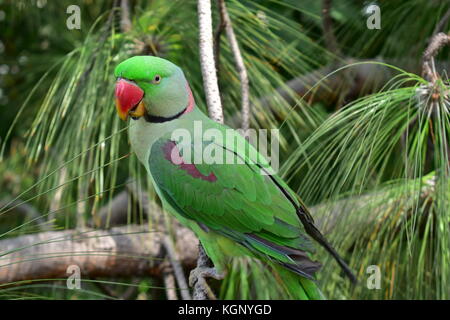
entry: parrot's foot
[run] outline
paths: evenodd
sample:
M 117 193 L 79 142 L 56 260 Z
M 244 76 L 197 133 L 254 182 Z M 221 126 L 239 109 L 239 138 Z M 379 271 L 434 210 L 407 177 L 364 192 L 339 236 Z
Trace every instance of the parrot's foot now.
M 213 278 L 217 280 L 223 280 L 224 276 L 225 275 L 220 273 L 213 267 L 197 267 L 191 271 L 189 278 L 189 282 L 190 286 L 194 286 L 199 280 L 205 281 L 205 278 Z
M 207 283 L 206 278 L 213 278 L 217 280 L 221 280 L 224 278 L 224 274 L 219 273 L 215 268 L 211 267 L 197 267 L 191 271 L 189 278 L 189 285 L 194 288 L 194 293 L 193 300 L 205 300 L 207 296 L 207 298 L 211 300 L 215 300 L 216 298 L 214 294 L 211 289 Z

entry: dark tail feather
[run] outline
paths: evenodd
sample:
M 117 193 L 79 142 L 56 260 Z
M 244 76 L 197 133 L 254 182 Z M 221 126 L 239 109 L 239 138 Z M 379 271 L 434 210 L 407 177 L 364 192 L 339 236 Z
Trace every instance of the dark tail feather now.
M 301 206 L 297 211 L 298 215 L 308 234 L 328 251 L 334 258 L 340 266 L 346 275 L 351 281 L 353 284 L 357 284 L 357 279 L 349 267 L 332 246 L 328 242 L 322 234 L 316 227 L 309 214 L 302 210 Z
M 294 200 L 291 195 L 279 182 L 273 175 L 269 174 L 265 168 L 259 165 L 257 166 L 267 174 L 273 182 L 293 205 L 296 209 L 298 215 L 308 234 L 328 251 L 335 259 L 353 284 L 357 284 L 357 279 L 356 277 L 345 262 L 328 242 L 318 229 L 317 229 L 311 216 L 301 205 L 299 206 Z
M 322 266 L 319 262 L 311 260 L 306 252 L 301 250 L 289 247 L 276 244 L 254 234 L 246 234 L 247 241 L 250 241 L 250 249 L 252 249 L 251 241 L 255 241 L 269 249 L 279 253 L 287 257 L 292 260 L 292 263 L 288 263 L 280 261 L 278 263 L 291 271 L 308 279 L 314 280 L 314 275 Z

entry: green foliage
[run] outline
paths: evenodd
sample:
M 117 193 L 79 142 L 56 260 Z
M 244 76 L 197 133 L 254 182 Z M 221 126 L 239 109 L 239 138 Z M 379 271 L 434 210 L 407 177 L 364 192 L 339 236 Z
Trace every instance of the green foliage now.
M 284 169 L 288 177 L 303 176 L 298 185 L 298 193 L 309 203 L 322 205 L 323 219 L 335 226 L 331 238 L 341 252 L 345 252 L 354 269 L 359 271 L 359 277 L 364 280 L 367 266 L 378 265 L 383 271 L 383 290 L 370 291 L 362 286 L 350 288 L 347 283 L 336 284 L 332 279 L 334 272 L 321 272 L 321 279 L 330 291 L 351 294 L 351 298 L 386 298 L 403 299 L 411 297 L 425 299 L 446 299 L 448 295 L 449 271 L 448 266 L 450 233 L 448 229 L 449 215 L 450 166 L 448 149 L 450 136 L 449 104 L 445 97 L 433 98 L 433 92 L 448 92 L 448 85 L 440 81 L 432 86 L 419 77 L 402 72 L 399 76 L 393 79 L 394 85 L 386 90 L 357 100 L 326 120 L 304 143 L 302 149 L 292 154 Z
M 378 1 L 382 12 L 382 30 L 368 30 L 365 25 L 364 5 L 359 1 L 334 1 L 331 13 L 340 50 L 346 57 L 378 59 L 392 64 L 373 62 L 396 73 L 383 89 L 350 102 L 344 108 L 340 102 L 316 101 L 307 96 L 303 99 L 286 87 L 286 82 L 342 59 L 324 49 L 328 46 L 323 37 L 320 1 L 266 0 L 229 0 L 227 4 L 250 77 L 253 128 L 280 128 L 282 175 L 308 205 L 321 228 L 358 274 L 360 284 L 354 288 L 339 272 L 336 263 L 320 249 L 318 258 L 325 266 L 318 274 L 320 285 L 326 297 L 340 299 L 449 299 L 450 223 L 449 145 L 450 133 L 448 82 L 444 76 L 433 85 L 413 73 L 420 73 L 421 55 L 436 27 L 449 9 L 447 2 L 420 0 Z M 112 1 L 65 1 L 47 1 L 43 9 L 34 1 L 0 1 L 0 12 L 5 12 L 5 19 L 0 21 L 0 68 L 7 66 L 8 72 L 0 75 L 0 187 L 0 240 L 28 233 L 79 227 L 98 223 L 100 209 L 111 206 L 111 199 L 131 182 L 148 191 L 150 198 L 156 200 L 145 173 L 129 149 L 125 127 L 115 114 L 113 98 L 114 82 L 113 69 L 121 61 L 135 54 L 152 54 L 167 58 L 184 69 L 199 107 L 205 108 L 199 60 L 196 1 L 132 1 L 133 29 L 126 33 L 120 31 L 120 10 L 111 11 Z M 135 298 L 165 298 L 160 283 L 145 278 L 133 284 L 127 279 L 83 280 L 83 292 L 68 291 L 63 279 L 47 279 L 14 286 L 0 285 L 0 299 L 99 299 L 114 298 L 104 293 L 96 282 L 106 282 L 120 293 L 133 286 L 139 287 Z M 226 280 L 214 284 L 222 299 L 283 299 L 287 295 L 266 267 L 259 261 L 235 260 Z M 221 36 L 219 79 L 226 122 L 236 127 L 240 125 L 240 83 L 227 37 Z M 69 31 L 65 27 L 65 8 L 75 2 L 82 10 L 82 30 Z M 378 265 L 381 271 L 381 290 L 369 290 L 366 285 L 369 265 Z M 37 209 L 38 215 L 17 214 L 19 207 L 13 200 L 23 201 Z M 344 79 L 345 72 L 360 65 L 356 63 L 334 71 Z M 276 88 L 287 90 L 295 105 L 287 102 Z M 325 74 L 310 91 L 327 84 Z M 441 59 L 449 54 L 444 49 L 435 64 L 442 65 Z M 214 23 L 218 23 L 217 9 L 214 5 Z M 449 21 L 444 22 L 441 30 L 448 31 Z M 345 96 L 348 88 L 337 94 Z

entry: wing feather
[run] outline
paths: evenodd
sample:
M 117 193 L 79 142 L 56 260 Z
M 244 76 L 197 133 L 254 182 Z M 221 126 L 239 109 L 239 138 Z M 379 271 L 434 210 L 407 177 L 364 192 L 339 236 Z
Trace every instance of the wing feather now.
M 169 135 L 161 138 L 153 144 L 149 159 L 149 167 L 155 182 L 179 214 L 209 229 L 235 240 L 258 255 L 267 257 L 291 268 L 297 269 L 298 273 L 311 278 L 314 272 L 319 269 L 320 264 L 309 259 L 307 252 L 314 252 L 314 247 L 297 215 L 297 207 L 286 196 L 271 178 L 260 174 L 261 167 L 267 166 L 267 162 L 254 163 L 237 151 L 233 151 L 223 148 L 225 159 L 229 153 L 233 153 L 243 158 L 243 163 L 227 164 L 190 164 L 177 149 L 177 143 L 171 140 Z M 168 155 L 168 150 L 175 154 L 182 161 L 173 161 Z M 216 142 L 208 141 L 203 141 L 206 145 Z M 304 271 L 299 261 L 305 264 Z M 192 145 L 191 155 L 195 153 Z

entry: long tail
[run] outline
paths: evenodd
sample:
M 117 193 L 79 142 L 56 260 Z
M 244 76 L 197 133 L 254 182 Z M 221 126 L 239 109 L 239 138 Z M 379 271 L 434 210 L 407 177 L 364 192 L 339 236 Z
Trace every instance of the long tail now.
M 276 276 L 284 287 L 288 293 L 291 299 L 300 300 L 324 300 L 325 298 L 323 294 L 320 290 L 315 281 L 307 279 L 289 270 L 284 267 L 277 264 L 273 263 L 272 268 Z

